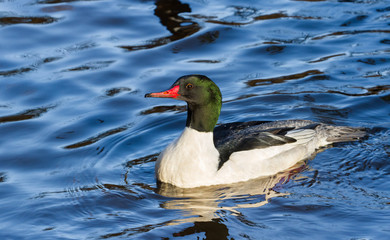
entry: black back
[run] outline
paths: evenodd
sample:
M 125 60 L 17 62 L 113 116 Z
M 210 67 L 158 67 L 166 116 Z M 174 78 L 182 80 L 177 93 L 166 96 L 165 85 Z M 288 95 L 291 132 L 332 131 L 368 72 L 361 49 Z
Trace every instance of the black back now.
M 244 151 L 254 149 L 258 149 L 286 144 L 295 142 L 296 139 L 284 135 L 289 131 L 298 128 L 303 129 L 313 129 L 320 124 L 306 120 L 289 120 L 287 121 L 275 121 L 277 122 L 265 121 L 238 122 L 223 124 L 214 128 L 214 143 L 220 154 L 219 169 L 228 160 L 233 152 Z

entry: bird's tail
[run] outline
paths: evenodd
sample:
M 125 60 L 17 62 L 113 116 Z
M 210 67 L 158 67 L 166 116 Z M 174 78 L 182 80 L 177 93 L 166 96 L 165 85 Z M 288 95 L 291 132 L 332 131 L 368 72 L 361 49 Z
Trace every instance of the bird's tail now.
M 330 143 L 343 142 L 356 141 L 360 140 L 366 136 L 367 135 L 366 130 L 365 128 L 359 128 L 343 126 L 322 125 L 321 128 L 322 128 L 320 133 L 325 134 L 326 140 L 326 141 Z

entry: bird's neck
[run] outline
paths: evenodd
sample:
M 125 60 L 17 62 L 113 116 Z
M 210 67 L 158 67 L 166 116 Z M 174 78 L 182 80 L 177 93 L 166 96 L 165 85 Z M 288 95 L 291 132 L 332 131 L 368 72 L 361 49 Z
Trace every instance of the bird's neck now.
M 188 102 L 187 117 L 186 126 L 201 132 L 213 132 L 213 130 L 218 120 L 220 112 L 221 106 L 221 104 L 215 103 L 211 103 L 207 105 L 204 105 L 200 106 L 195 104 L 189 103 Z

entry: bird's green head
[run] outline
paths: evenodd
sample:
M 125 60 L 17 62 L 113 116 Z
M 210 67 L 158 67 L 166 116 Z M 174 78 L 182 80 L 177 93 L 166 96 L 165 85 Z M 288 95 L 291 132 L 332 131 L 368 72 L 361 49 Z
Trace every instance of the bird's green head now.
M 187 126 L 203 132 L 213 131 L 213 129 L 218 120 L 222 103 L 222 96 L 219 87 L 209 78 L 203 75 L 187 75 L 181 77 L 173 83 L 170 89 L 160 92 L 146 94 L 145 97 L 170 98 L 186 101 L 188 105 L 188 111 Z

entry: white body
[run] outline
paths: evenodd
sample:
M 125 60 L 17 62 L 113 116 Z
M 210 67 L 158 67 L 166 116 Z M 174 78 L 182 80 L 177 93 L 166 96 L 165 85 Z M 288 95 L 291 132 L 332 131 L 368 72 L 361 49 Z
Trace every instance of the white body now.
M 310 129 L 294 130 L 287 133 L 286 136 L 295 138 L 297 142 L 277 146 L 273 146 L 266 148 L 235 152 L 230 157 L 218 171 L 219 157 L 219 153 L 214 145 L 212 132 L 200 132 L 191 128 L 186 127 L 181 136 L 167 147 L 160 155 L 156 163 L 156 176 L 159 181 L 172 184 L 179 187 L 188 188 L 221 184 L 228 184 L 247 180 L 264 176 L 270 176 L 287 169 L 314 153 L 316 149 L 330 143 L 318 138 L 315 131 Z

